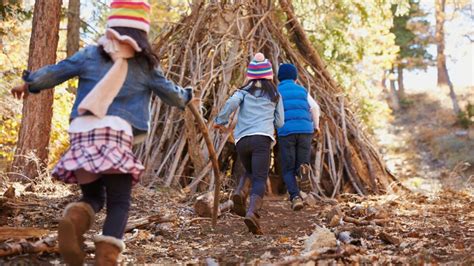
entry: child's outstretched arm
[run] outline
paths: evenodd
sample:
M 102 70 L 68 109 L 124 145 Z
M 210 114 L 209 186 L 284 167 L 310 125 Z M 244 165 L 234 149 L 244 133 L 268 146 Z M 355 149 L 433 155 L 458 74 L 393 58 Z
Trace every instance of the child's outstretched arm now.
M 237 109 L 240 105 L 244 97 L 243 91 L 237 90 L 226 102 L 224 106 L 215 119 L 215 123 L 220 126 L 225 125 L 229 122 L 229 118 L 232 113 L 237 110 Z
M 319 123 L 321 111 L 320 112 L 320 107 L 311 95 L 308 92 L 308 101 L 310 108 L 311 115 L 313 120 L 313 125 L 315 130 L 319 131 Z
M 158 67 L 153 70 L 148 86 L 151 90 L 157 95 L 166 103 L 172 106 L 180 107 L 180 109 L 184 109 L 185 107 L 192 98 L 192 88 L 183 88 L 175 84 L 171 81 L 165 78 L 161 69 Z
M 39 93 L 41 90 L 51 88 L 57 85 L 62 83 L 67 80 L 79 75 L 83 64 L 85 60 L 84 48 L 69 58 L 61 61 L 54 65 L 45 66 L 33 72 L 27 71 L 23 72 L 23 79 L 28 86 L 29 92 L 34 93 Z
M 276 106 L 274 117 L 275 120 L 274 123 L 277 128 L 279 128 L 283 127 L 285 121 L 284 114 L 284 107 L 281 95 L 280 96 L 278 102 Z

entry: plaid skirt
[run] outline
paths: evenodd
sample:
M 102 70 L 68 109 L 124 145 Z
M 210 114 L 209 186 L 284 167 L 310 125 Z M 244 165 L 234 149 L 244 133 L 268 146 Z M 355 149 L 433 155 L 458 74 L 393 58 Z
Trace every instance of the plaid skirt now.
M 133 137 L 126 134 L 122 131 L 117 131 L 110 128 L 99 128 L 87 132 L 75 133 L 70 133 L 70 147 L 55 166 L 52 175 L 56 178 L 67 183 L 79 183 L 75 175 L 74 171 L 82 169 L 88 172 L 97 174 L 112 171 L 131 174 L 133 179 L 133 184 L 137 183 L 144 167 L 132 152 L 132 145 Z

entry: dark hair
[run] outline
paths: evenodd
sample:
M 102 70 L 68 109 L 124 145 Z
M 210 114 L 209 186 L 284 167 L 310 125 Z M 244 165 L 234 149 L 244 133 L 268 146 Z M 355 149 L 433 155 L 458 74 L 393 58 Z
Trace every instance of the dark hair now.
M 130 37 L 136 41 L 138 45 L 143 51 L 136 53 L 135 58 L 144 58 L 147 62 L 150 69 L 156 68 L 159 64 L 159 59 L 157 55 L 153 51 L 150 43 L 148 40 L 148 36 L 146 32 L 142 30 L 126 27 L 113 27 L 110 28 L 116 31 L 122 35 L 126 35 Z M 102 46 L 100 46 L 100 52 L 102 56 L 108 60 L 111 60 L 110 56 L 105 52 Z
M 242 90 L 248 91 L 248 92 L 257 97 L 263 96 L 268 97 L 271 101 L 275 103 L 278 102 L 280 96 L 275 85 L 272 80 L 266 79 L 253 79 L 255 80 L 250 80 L 247 84 L 240 88 Z M 260 92 L 258 96 L 257 92 Z

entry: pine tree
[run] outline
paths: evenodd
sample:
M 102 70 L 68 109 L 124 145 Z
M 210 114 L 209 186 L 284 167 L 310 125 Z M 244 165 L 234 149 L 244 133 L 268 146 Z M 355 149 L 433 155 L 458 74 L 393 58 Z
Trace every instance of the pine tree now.
M 50 137 L 52 114 L 53 94 L 53 90 L 47 90 L 35 95 L 31 95 L 25 99 L 23 104 L 22 119 L 17 148 L 12 166 L 12 170 L 22 176 L 32 178 L 38 175 L 38 171 L 47 163 L 48 157 L 48 146 Z M 54 64 L 56 59 L 56 52 L 59 36 L 59 25 L 62 0 L 36 0 L 34 8 L 33 23 L 30 45 L 28 67 L 29 70 L 35 70 L 45 65 Z M 35 160 L 29 159 L 30 155 L 34 155 Z

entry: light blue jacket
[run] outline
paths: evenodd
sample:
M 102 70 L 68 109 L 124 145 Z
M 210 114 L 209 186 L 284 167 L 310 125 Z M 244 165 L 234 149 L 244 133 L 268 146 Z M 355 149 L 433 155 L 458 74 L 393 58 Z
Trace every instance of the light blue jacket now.
M 243 137 L 253 135 L 261 135 L 274 136 L 275 127 L 282 127 L 284 123 L 284 110 L 282 101 L 280 95 L 278 103 L 272 102 L 268 97 L 261 95 L 261 92 L 257 91 L 255 96 L 244 90 L 237 90 L 227 101 L 225 105 L 218 115 L 215 120 L 216 124 L 221 125 L 226 125 L 229 121 L 230 115 L 240 107 L 237 124 L 234 133 L 234 137 L 237 141 Z
M 134 129 L 134 133 L 138 134 L 148 130 L 150 117 L 150 103 L 152 92 L 159 96 L 161 100 L 170 105 L 184 109 L 186 104 L 192 97 L 192 91 L 189 89 L 183 89 L 165 78 L 162 72 L 159 68 L 149 69 L 146 61 L 142 58 L 132 58 L 128 60 L 128 72 L 124 84 L 108 109 L 107 115 L 118 116 L 130 123 Z M 91 45 L 84 48 L 69 58 L 65 59 L 54 65 L 48 65 L 34 72 L 25 72 L 23 79 L 29 86 L 30 93 L 39 93 L 41 90 L 51 88 L 67 80 L 77 76 L 79 77 L 79 83 L 76 98 L 70 116 L 71 120 L 79 116 L 77 109 L 79 104 L 109 70 L 113 64 L 111 60 L 106 60 L 100 53 L 98 46 Z

